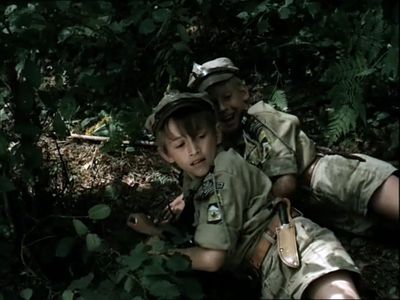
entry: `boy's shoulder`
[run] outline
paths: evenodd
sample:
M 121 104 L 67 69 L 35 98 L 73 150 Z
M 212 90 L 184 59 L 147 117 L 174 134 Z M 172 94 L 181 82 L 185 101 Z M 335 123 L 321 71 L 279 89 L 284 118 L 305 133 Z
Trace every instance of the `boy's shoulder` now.
M 226 173 L 237 174 L 245 169 L 250 168 L 254 168 L 249 163 L 232 148 L 231 149 L 220 151 L 214 160 L 214 172 L 222 172 Z
M 261 100 L 252 105 L 248 110 L 248 114 L 257 117 L 260 121 L 268 123 L 275 122 L 281 123 L 284 122 L 290 122 L 295 124 L 293 125 L 299 126 L 300 122 L 297 116 L 280 111 L 276 109 L 270 105 Z

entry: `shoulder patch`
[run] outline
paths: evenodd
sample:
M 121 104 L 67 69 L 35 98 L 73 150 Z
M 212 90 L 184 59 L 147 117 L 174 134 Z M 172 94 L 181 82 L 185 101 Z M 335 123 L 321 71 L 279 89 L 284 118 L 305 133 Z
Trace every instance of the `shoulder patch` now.
M 215 193 L 217 191 L 214 191 L 214 185 L 213 180 L 206 180 L 201 186 L 198 193 L 200 199 L 205 199 L 209 197 L 210 195 Z M 224 187 L 224 183 L 222 182 L 216 182 L 216 189 L 219 190 L 223 188 Z
M 221 222 L 222 220 L 222 214 L 221 209 L 218 204 L 219 203 L 211 203 L 208 205 L 207 216 L 207 223 L 210 224 L 217 224 Z

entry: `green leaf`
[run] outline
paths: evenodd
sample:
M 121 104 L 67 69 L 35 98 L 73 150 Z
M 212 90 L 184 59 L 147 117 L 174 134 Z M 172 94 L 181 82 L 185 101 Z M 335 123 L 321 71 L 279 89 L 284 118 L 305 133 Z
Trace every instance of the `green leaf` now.
M 189 260 L 184 256 L 180 255 L 174 255 L 168 259 L 166 263 L 166 264 L 168 268 L 169 269 L 175 272 L 184 271 L 189 270 L 191 265 Z
M 187 43 L 190 41 L 190 38 L 186 31 L 185 27 L 181 24 L 178 24 L 177 27 L 177 31 L 182 40 L 183 41 Z
M 65 290 L 62 294 L 62 300 L 73 300 L 74 296 L 74 295 L 73 291 L 69 290 Z
M 53 120 L 53 128 L 55 132 L 58 136 L 62 138 L 67 136 L 69 132 L 67 127 L 65 123 L 62 119 L 59 113 L 56 113 Z
M 108 205 L 104 204 L 99 204 L 90 208 L 88 212 L 89 218 L 93 220 L 98 220 L 105 219 L 109 216 L 111 212 L 111 208 Z
M 11 180 L 7 177 L 2 175 L 0 177 L 0 192 L 9 192 L 15 190 L 15 187 Z
M 144 267 L 143 274 L 147 276 L 158 275 L 164 275 L 168 274 L 168 273 L 162 265 L 162 260 L 164 260 L 160 257 L 153 256 L 152 259 L 153 259 L 150 265 L 147 265 Z
M 88 229 L 86 225 L 81 221 L 77 219 L 72 219 L 73 225 L 76 231 L 79 236 L 83 236 L 87 234 L 88 233 Z
M 238 13 L 236 17 L 240 18 L 238 19 L 244 19 L 242 20 L 247 21 L 249 18 L 250 17 L 248 12 L 244 11 L 240 12 L 239 15 Z
M 94 274 L 90 272 L 89 274 L 71 282 L 68 288 L 70 290 L 76 290 L 76 289 L 80 290 L 88 288 L 90 284 L 93 280 L 94 278 Z
M 4 12 L 5 17 L 6 16 L 8 16 L 12 13 L 18 8 L 17 5 L 13 4 L 8 6 L 7 6 Z
M 280 8 L 279 8 L 278 12 L 281 19 L 284 20 L 289 18 L 290 13 L 290 9 L 284 6 Z
M 6 136 L 2 133 L 0 131 L 0 156 L 2 156 L 6 154 L 8 150 L 9 143 Z
M 204 294 L 202 290 L 202 287 L 198 280 L 190 278 L 179 278 L 179 287 L 182 292 L 182 294 L 186 296 L 190 299 L 202 299 L 204 298 Z
M 155 31 L 156 27 L 152 19 L 147 18 L 142 22 L 141 23 L 139 27 L 139 32 L 142 34 L 147 35 Z
M 77 105 L 77 104 L 73 95 L 69 94 L 66 94 L 61 101 L 59 109 L 60 114 L 63 118 L 65 120 L 71 120 L 71 119 L 77 111 L 78 110 Z
M 179 297 L 180 293 L 176 286 L 170 283 L 169 281 L 165 280 L 159 280 L 161 281 L 157 281 L 150 286 L 149 288 L 149 292 L 153 295 L 159 298 L 166 299 L 174 299 Z
M 67 257 L 70 253 L 75 243 L 75 239 L 71 237 L 65 237 L 58 242 L 56 249 L 56 254 L 55 252 L 56 257 L 60 257 L 61 258 Z
M 95 251 L 99 250 L 99 249 L 101 245 L 101 240 L 98 236 L 97 234 L 92 234 L 90 233 L 86 235 L 86 244 L 88 251 L 92 252 Z
M 257 28 L 260 34 L 261 33 L 269 32 L 270 25 L 269 24 L 268 20 L 264 19 L 260 21 L 259 21 L 257 25 Z
M 27 300 L 31 299 L 31 298 L 33 294 L 33 290 L 29 288 L 27 288 L 23 290 L 20 293 L 20 295 L 23 299 Z
M 271 105 L 275 107 L 279 110 L 283 111 L 287 111 L 288 107 L 288 105 L 286 95 L 284 91 L 282 90 L 275 90 L 271 98 L 270 103 Z
M 42 80 L 42 76 L 39 68 L 35 63 L 30 60 L 26 60 L 28 61 L 25 61 L 24 67 L 22 71 L 22 75 L 26 78 L 27 82 L 28 82 L 34 87 L 38 87 L 40 84 Z
M 190 52 L 190 53 L 192 52 L 190 48 L 188 47 L 187 43 L 186 43 L 182 41 L 183 42 L 178 42 L 173 44 L 173 48 L 178 51 L 181 52 Z
M 70 1 L 66 1 L 64 0 L 62 1 L 55 1 L 55 3 L 58 9 L 59 9 L 64 12 L 65 12 L 69 9 L 70 5 Z
M 154 11 L 153 10 L 152 17 L 155 22 L 163 23 L 170 15 L 170 10 L 166 8 L 160 8 L 162 9 L 158 9 Z
M 316 2 L 307 2 L 306 5 L 306 7 L 308 11 L 313 18 L 315 18 L 316 14 L 321 10 L 320 6 L 321 7 L 320 3 Z
M 132 279 L 130 278 L 132 277 L 127 277 L 124 284 L 124 290 L 129 293 L 132 289 L 134 285 L 134 283 Z
M 148 257 L 149 256 L 144 253 L 139 253 L 128 256 L 125 256 L 121 257 L 121 263 L 126 266 L 129 267 L 129 270 L 134 271 L 139 268 Z

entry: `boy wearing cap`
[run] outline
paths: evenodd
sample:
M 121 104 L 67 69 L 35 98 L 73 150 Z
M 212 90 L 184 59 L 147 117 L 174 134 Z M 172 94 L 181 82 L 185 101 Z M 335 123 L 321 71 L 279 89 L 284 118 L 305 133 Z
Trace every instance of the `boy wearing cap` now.
M 315 145 L 300 128 L 300 122 L 296 116 L 278 111 L 262 101 L 250 106 L 250 95 L 247 87 L 238 76 L 239 69 L 227 58 L 222 57 L 207 62 L 201 65 L 194 63 L 187 87 L 200 91 L 207 91 L 213 101 L 217 104 L 223 139 L 223 144 L 226 148 L 231 147 L 237 151 L 249 162 L 263 170 L 273 181 L 272 193 L 276 196 L 293 198 L 297 185 L 310 192 L 307 198 L 303 192 L 298 202 L 312 219 L 355 233 L 364 234 L 375 224 L 377 216 L 397 224 L 399 217 L 399 179 L 394 173 L 399 171 L 390 164 L 363 154 L 346 154 L 336 155 L 317 153 Z
M 183 188 L 186 202 L 191 201 L 194 205 L 194 247 L 174 250 L 191 258 L 193 269 L 202 271 L 215 272 L 222 268 L 233 270 L 240 270 L 251 265 L 259 274 L 262 281 L 262 298 L 294 298 L 331 299 L 336 298 L 356 299 L 360 298 L 350 275 L 360 273 L 340 243 L 328 229 L 322 228 L 304 217 L 297 215 L 287 206 L 286 217 L 278 217 L 275 207 L 283 202 L 287 203 L 285 199 L 273 200 L 270 195 L 271 183 L 268 177 L 257 168 L 249 164 L 232 149 L 225 151 L 218 148 L 220 135 L 214 108 L 206 93 L 179 93 L 165 96 L 160 102 L 146 123 L 147 127 L 155 134 L 159 153 L 167 162 L 175 164 L 184 171 Z M 135 214 L 135 222 L 128 224 L 132 229 L 149 234 L 160 234 L 160 229 L 156 227 L 143 215 Z

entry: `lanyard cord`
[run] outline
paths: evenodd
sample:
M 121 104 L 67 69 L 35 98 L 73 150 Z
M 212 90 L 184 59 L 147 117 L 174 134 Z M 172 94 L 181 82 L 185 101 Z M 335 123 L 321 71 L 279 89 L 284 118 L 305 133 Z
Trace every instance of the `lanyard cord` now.
M 226 234 L 228 241 L 229 245 L 231 246 L 229 250 L 228 248 L 228 252 L 231 252 L 232 247 L 233 249 L 232 241 L 231 237 L 230 232 L 227 227 L 227 225 L 225 221 L 225 215 L 224 206 L 219 192 L 217 188 L 216 179 L 216 177 L 214 171 L 212 172 L 212 176 L 214 191 L 217 197 L 218 205 L 219 205 L 222 218 L 222 227 L 223 225 L 225 232 L 226 230 Z

